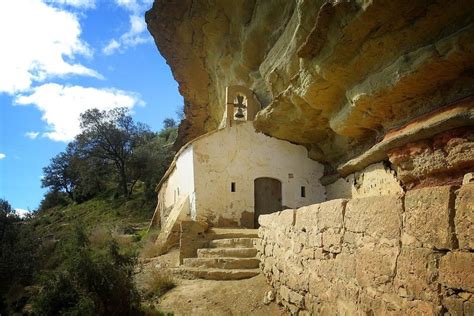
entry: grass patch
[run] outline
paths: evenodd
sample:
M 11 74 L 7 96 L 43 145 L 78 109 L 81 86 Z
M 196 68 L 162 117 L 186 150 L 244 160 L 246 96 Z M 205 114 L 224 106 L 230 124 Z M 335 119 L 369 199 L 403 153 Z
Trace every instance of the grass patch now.
M 158 249 L 155 243 L 160 231 L 158 230 L 160 229 L 153 229 L 149 231 L 148 231 L 141 237 L 141 241 L 142 247 L 140 251 L 140 257 L 145 258 L 152 258 L 158 256 Z
M 165 272 L 160 272 L 155 274 L 148 280 L 145 295 L 146 298 L 161 297 L 167 292 L 172 289 L 177 285 L 169 273 Z

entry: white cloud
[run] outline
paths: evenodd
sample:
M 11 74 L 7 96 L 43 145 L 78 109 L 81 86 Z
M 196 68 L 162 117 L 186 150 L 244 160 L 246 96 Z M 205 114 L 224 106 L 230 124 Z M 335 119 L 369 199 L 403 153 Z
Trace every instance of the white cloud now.
M 95 8 L 95 0 L 46 0 L 45 2 L 47 3 L 63 5 L 66 5 L 82 9 L 86 9 Z
M 0 160 L 1 160 L 7 157 L 6 156 L 4 153 L 0 153 Z
M 89 68 L 74 60 L 78 56 L 92 57 L 92 51 L 88 45 L 80 39 L 81 29 L 78 18 L 75 14 L 50 6 L 38 0 L 0 0 L 0 41 L 1 45 L 0 56 L 0 93 L 4 92 L 12 94 L 24 91 L 30 88 L 34 81 L 41 82 L 52 77 L 62 77 L 68 75 L 78 75 L 102 78 L 95 70 Z M 87 2 L 78 0 L 58 1 L 78 4 Z
M 120 48 L 121 44 L 117 41 L 114 39 L 112 39 L 103 49 L 103 53 L 107 55 L 109 55 L 113 54 L 116 50 Z
M 29 132 L 25 133 L 25 136 L 29 138 L 34 140 L 35 139 L 39 136 L 39 132 Z
M 140 7 L 139 1 L 135 0 L 115 0 L 115 1 L 117 5 L 126 9 L 130 11 L 137 11 L 141 8 Z
M 21 218 L 25 218 L 26 216 L 27 215 L 31 213 L 29 210 L 22 209 L 18 208 L 16 208 L 15 211 L 16 215 L 17 215 Z
M 131 15 L 129 19 L 130 19 L 130 30 L 121 37 L 124 43 L 129 46 L 134 46 L 145 42 L 151 40 L 151 38 L 149 35 L 145 37 L 143 33 L 146 29 L 146 24 L 143 17 L 138 15 Z
M 101 89 L 89 87 L 75 86 L 65 86 L 53 83 L 45 84 L 33 89 L 32 93 L 28 95 L 20 95 L 15 99 L 15 103 L 21 105 L 34 104 L 42 113 L 42 120 L 47 123 L 51 131 L 42 135 L 56 141 L 71 141 L 80 131 L 80 127 L 79 120 L 80 114 L 89 109 L 96 108 L 102 110 L 106 110 L 119 107 L 126 107 L 130 109 L 137 105 L 143 105 L 144 103 L 137 94 L 126 91 L 114 89 Z
M 152 37 L 145 31 L 147 30 L 144 18 L 144 11 L 150 8 L 152 1 L 142 0 L 143 1 L 131 0 L 115 0 L 116 4 L 129 12 L 129 30 L 117 39 L 112 39 L 102 50 L 103 54 L 110 55 L 118 51 L 122 51 L 127 48 L 136 46 L 148 42 L 152 42 Z

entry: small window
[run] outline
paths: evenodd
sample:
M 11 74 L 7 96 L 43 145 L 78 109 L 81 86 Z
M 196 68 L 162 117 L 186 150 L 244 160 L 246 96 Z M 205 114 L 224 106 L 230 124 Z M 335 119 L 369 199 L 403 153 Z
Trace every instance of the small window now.
M 231 182 L 231 192 L 235 192 L 236 190 L 236 186 L 235 182 Z
M 306 197 L 306 193 L 305 186 L 301 186 L 301 197 L 305 198 Z

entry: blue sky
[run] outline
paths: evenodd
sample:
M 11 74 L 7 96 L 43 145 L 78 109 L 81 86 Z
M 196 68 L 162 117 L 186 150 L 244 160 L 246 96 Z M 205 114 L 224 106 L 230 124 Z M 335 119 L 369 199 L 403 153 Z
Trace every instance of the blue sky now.
M 154 130 L 161 129 L 163 120 L 168 117 L 176 118 L 176 110 L 184 104 L 170 70 L 156 48 L 144 22 L 144 12 L 152 6 L 152 0 L 1 0 L 0 5 L 0 41 L 2 45 L 0 52 L 0 197 L 6 199 L 17 209 L 36 209 L 45 191 L 41 186 L 42 169 L 53 156 L 65 149 L 66 144 L 78 133 L 78 114 L 89 108 L 96 107 L 106 109 L 124 106 L 129 108 L 135 120 L 146 123 Z

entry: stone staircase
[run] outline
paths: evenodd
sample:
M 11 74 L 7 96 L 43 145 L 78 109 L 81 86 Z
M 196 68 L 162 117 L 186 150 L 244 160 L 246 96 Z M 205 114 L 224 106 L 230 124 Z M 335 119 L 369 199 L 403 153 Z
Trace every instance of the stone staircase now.
M 257 237 L 258 229 L 232 229 L 214 228 L 209 230 L 208 234 L 212 240 L 208 243 L 207 248 L 202 248 L 197 250 L 197 258 L 185 258 L 182 265 L 177 269 L 180 275 L 184 277 L 214 280 L 236 280 L 254 277 L 260 273 L 259 264 L 259 259 L 256 257 L 257 251 L 254 246 L 254 242 Z

